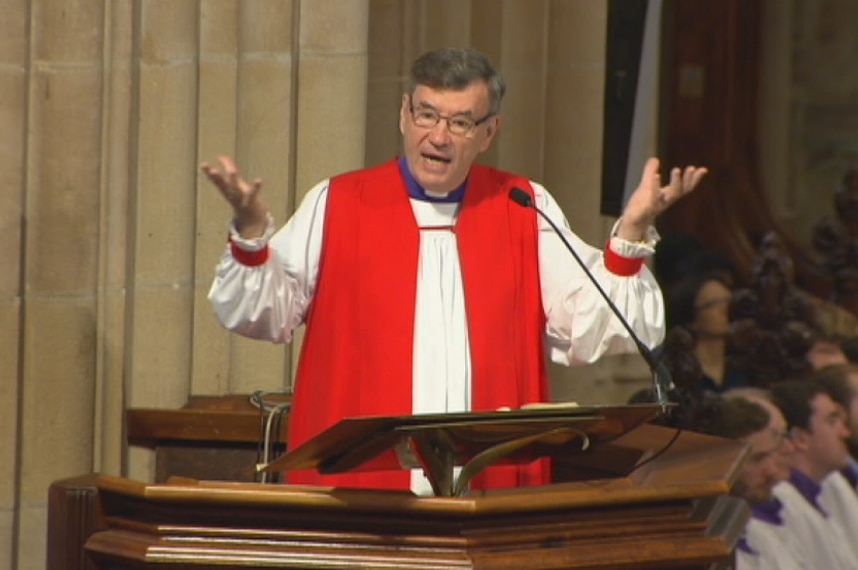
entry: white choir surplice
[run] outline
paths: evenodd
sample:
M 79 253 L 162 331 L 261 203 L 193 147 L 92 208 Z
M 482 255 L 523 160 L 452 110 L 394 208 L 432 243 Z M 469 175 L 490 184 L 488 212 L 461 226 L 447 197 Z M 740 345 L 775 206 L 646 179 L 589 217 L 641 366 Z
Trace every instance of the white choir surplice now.
M 791 481 L 783 481 L 774 487 L 773 493 L 784 504 L 783 511 L 784 526 L 789 534 L 789 539 L 809 568 L 813 569 L 844 570 L 858 570 L 858 561 L 848 543 L 850 539 L 834 518 L 815 507 L 796 487 Z
M 743 540 L 748 548 L 736 548 L 736 570 L 814 570 L 804 560 L 800 552 L 796 550 L 792 537 L 784 526 L 775 524 L 752 517 L 748 522 L 744 530 Z
M 858 494 L 855 489 L 841 472 L 835 471 L 827 476 L 822 483 L 822 488 L 819 498 L 819 503 L 834 523 L 838 525 L 849 539 L 846 544 L 851 548 L 854 557 L 858 561 Z
M 328 187 L 327 179 L 310 190 L 293 217 L 275 234 L 272 220 L 263 238 L 243 241 L 231 227 L 231 240 L 246 251 L 257 251 L 269 244 L 272 251 L 267 262 L 261 266 L 249 267 L 238 263 L 227 248 L 219 264 L 209 294 L 216 315 L 225 327 L 244 336 L 276 342 L 290 342 L 294 329 L 303 323 L 317 282 Z M 413 363 L 413 414 L 470 411 L 470 362 L 464 294 L 455 233 L 445 228 L 454 225 L 460 204 L 410 199 L 420 233 Z M 594 361 L 602 355 L 636 351 L 633 341 L 547 222 L 539 218 L 539 268 L 542 299 L 547 318 L 546 345 L 554 362 L 567 365 Z M 572 233 L 560 208 L 544 188 L 534 183 L 535 204 L 558 225 L 600 284 L 646 345 L 654 347 L 664 336 L 664 307 L 658 284 L 645 266 L 637 276 L 625 277 L 612 274 L 604 265 L 601 251 L 589 245 Z M 652 254 L 657 235 L 651 227 L 644 243 L 633 243 L 611 237 L 610 248 L 624 257 L 644 257 Z

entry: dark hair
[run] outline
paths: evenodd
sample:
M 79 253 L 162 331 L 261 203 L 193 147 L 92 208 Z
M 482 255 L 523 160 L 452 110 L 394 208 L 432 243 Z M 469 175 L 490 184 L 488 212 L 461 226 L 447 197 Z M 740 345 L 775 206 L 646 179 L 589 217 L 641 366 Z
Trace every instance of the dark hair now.
M 731 439 L 738 439 L 747 437 L 764 429 L 769 425 L 771 417 L 767 409 L 756 402 L 738 397 L 727 398 L 712 396 L 707 401 L 707 407 L 697 428 L 700 432 Z
M 811 401 L 820 394 L 828 394 L 827 390 L 818 382 L 808 379 L 800 380 L 786 380 L 773 383 L 770 388 L 773 402 L 782 412 L 789 428 L 798 427 L 810 431 L 810 419 L 813 414 Z
M 848 413 L 852 400 L 858 395 L 849 381 L 850 374 L 858 374 L 858 366 L 850 364 L 836 364 L 821 368 L 811 374 L 810 379 L 822 385 L 835 402 L 839 403 Z
M 736 267 L 731 259 L 718 251 L 712 250 L 697 238 L 689 234 L 679 233 L 665 234 L 656 245 L 653 266 L 656 278 L 663 289 L 668 289 L 687 276 L 700 274 L 719 273 L 726 282 L 731 284 L 736 281 Z
M 697 309 L 696 302 L 698 294 L 705 284 L 711 281 L 719 282 L 731 291 L 733 286 L 729 279 L 719 272 L 715 270 L 689 274 L 672 285 L 666 292 L 666 300 L 665 304 L 667 329 L 671 329 L 677 326 L 687 327 L 693 323 L 696 317 Z
M 499 113 L 500 105 L 506 90 L 506 85 L 501 75 L 492 65 L 487 56 L 473 49 L 445 48 L 423 54 L 414 61 L 411 69 L 408 88 L 408 93 L 412 94 L 419 84 L 435 89 L 463 90 L 472 83 L 479 80 L 485 81 L 489 91 L 490 112 Z

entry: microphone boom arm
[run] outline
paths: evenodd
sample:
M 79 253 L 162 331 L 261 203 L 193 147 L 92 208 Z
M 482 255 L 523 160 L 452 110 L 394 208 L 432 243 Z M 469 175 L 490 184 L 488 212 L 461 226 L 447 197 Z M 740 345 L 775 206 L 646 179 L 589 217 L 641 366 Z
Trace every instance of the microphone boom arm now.
M 551 227 L 571 254 L 617 318 L 628 333 L 641 356 L 648 366 L 653 376 L 655 395 L 658 404 L 665 406 L 668 402 L 668 392 L 672 389 L 673 385 L 670 373 L 662 362 L 656 362 L 651 350 L 644 344 L 615 304 L 604 290 L 553 220 L 534 204 L 530 194 L 518 187 L 513 187 L 509 194 L 510 199 L 522 206 L 530 208 L 539 214 Z

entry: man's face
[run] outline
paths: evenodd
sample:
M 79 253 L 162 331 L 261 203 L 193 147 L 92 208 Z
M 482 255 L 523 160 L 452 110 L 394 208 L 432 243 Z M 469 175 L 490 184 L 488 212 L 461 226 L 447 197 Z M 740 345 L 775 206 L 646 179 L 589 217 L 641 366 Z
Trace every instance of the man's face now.
M 475 81 L 462 90 L 437 90 L 419 84 L 412 94 L 403 96 L 400 114 L 400 129 L 403 135 L 405 157 L 410 171 L 420 186 L 433 193 L 445 194 L 451 192 L 464 182 L 476 157 L 489 148 L 499 126 L 499 117 L 493 116 L 475 127 L 468 136 L 453 135 L 448 129 L 448 122 L 443 118 L 432 128 L 416 126 L 413 120 L 411 109 L 422 111 L 433 111 L 445 117 L 466 118 L 471 121 L 478 121 L 490 114 L 489 90 L 485 82 Z
M 734 486 L 733 493 L 744 498 L 752 504 L 765 502 L 772 498 L 772 488 L 781 481 L 786 480 L 789 476 L 790 457 L 794 449 L 787 436 L 787 424 L 782 414 L 775 406 L 768 402 L 753 400 L 765 407 L 770 414 L 769 426 L 741 440 L 751 446 L 750 453 Z
M 827 394 L 818 394 L 810 401 L 813 412 L 809 422 L 809 430 L 796 428 L 797 446 L 805 454 L 817 476 L 823 476 L 830 472 L 844 468 L 847 464 L 848 456 L 846 440 L 850 435 L 844 420 L 844 411 Z

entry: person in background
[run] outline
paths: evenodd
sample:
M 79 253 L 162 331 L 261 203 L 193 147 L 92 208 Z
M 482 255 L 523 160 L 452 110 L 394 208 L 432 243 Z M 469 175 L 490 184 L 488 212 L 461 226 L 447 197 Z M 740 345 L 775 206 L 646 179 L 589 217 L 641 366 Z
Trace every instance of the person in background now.
M 640 181 L 602 251 L 585 243 L 570 230 L 561 209 L 543 186 L 524 177 L 475 163 L 478 156 L 489 148 L 501 127 L 501 101 L 507 86 L 485 55 L 472 49 L 447 49 L 425 53 L 414 62 L 398 113 L 404 155 L 379 165 L 324 179 L 308 192 L 293 217 L 278 231 L 260 192 L 262 180 L 245 178 L 230 157 L 219 157 L 219 165 L 203 163 L 201 169 L 234 209 L 228 243 L 208 295 L 216 315 L 225 328 L 249 337 L 276 342 L 291 342 L 296 327 L 307 325 L 296 375 L 288 445 L 293 449 L 342 419 L 355 416 L 484 411 L 548 400 L 545 354 L 563 365 L 592 362 L 604 354 L 635 351 L 635 344 L 552 229 L 531 209 L 509 199 L 511 189 L 518 188 L 557 224 L 646 345 L 657 346 L 664 334 L 663 303 L 658 285 L 644 265 L 658 238 L 653 226 L 658 215 L 697 186 L 707 169 L 690 166 L 671 169 L 667 183 L 662 185 L 657 158 L 647 161 Z M 419 493 L 430 492 L 422 473 L 397 470 L 325 476 L 312 471 L 289 472 L 290 483 L 411 489 Z M 550 472 L 546 461 L 524 466 L 491 467 L 473 481 L 473 489 L 548 483 Z
M 810 363 L 812 370 L 819 370 L 832 365 L 845 364 L 849 362 L 848 358 L 844 352 L 838 339 L 822 334 L 817 334 L 806 354 L 806 359 Z
M 846 467 L 848 460 L 846 441 L 849 433 L 844 422 L 844 413 L 820 383 L 805 379 L 776 382 L 771 387 L 773 401 L 783 413 L 789 427 L 790 439 L 795 447 L 790 478 L 774 487 L 774 493 L 783 505 L 782 514 L 784 525 L 790 532 L 796 545 L 809 568 L 852 569 L 858 568 L 858 557 L 854 537 L 849 535 L 849 528 L 831 507 L 822 488 L 826 478 Z
M 836 403 L 840 405 L 845 415 L 846 423 L 849 433 L 847 444 L 849 450 L 848 465 L 846 469 L 849 478 L 858 484 L 858 434 L 858 365 L 852 364 L 832 364 L 813 372 L 810 378 L 823 386 Z
M 851 364 L 838 364 L 826 367 L 813 373 L 811 379 L 821 384 L 843 411 L 849 433 L 847 444 L 849 450 L 846 467 L 832 473 L 823 480 L 820 503 L 845 530 L 848 536 L 858 537 L 858 462 L 855 455 L 858 450 L 858 397 L 858 366 Z
M 786 422 L 779 410 L 768 400 L 768 395 L 761 389 L 741 388 L 718 396 L 710 396 L 713 408 L 708 415 L 712 420 L 701 426 L 701 431 L 722 437 L 739 440 L 747 444 L 750 450 L 730 493 L 747 501 L 752 513 L 736 548 L 736 570 L 786 570 L 807 568 L 800 551 L 795 548 L 786 529 L 781 514 L 782 505 L 773 495 L 773 487 L 789 477 L 789 457 L 792 451 L 792 446 L 787 436 Z
M 688 276 L 703 274 L 709 275 L 716 274 L 718 278 L 729 285 L 731 289 L 736 286 L 738 280 L 735 264 L 731 259 L 719 252 L 709 249 L 708 246 L 692 235 L 681 233 L 671 233 L 664 236 L 657 244 L 652 265 L 655 276 L 663 290 L 669 290 L 677 283 Z
M 691 333 L 693 340 L 693 351 L 701 366 L 703 374 L 701 383 L 704 390 L 717 393 L 733 388 L 744 386 L 748 383 L 746 374 L 730 366 L 727 356 L 730 327 L 730 317 L 729 310 L 732 297 L 732 281 L 728 279 L 722 271 L 712 270 L 698 273 L 691 273 L 680 279 L 666 292 L 667 320 L 668 331 L 678 327 L 683 327 Z

